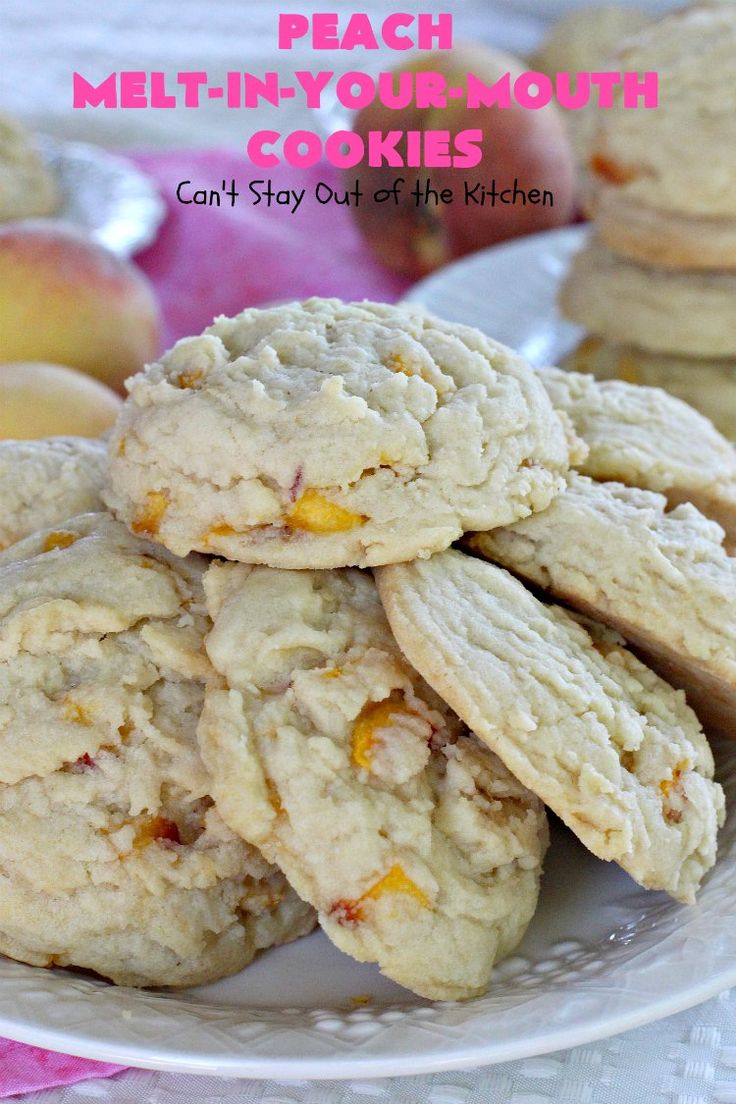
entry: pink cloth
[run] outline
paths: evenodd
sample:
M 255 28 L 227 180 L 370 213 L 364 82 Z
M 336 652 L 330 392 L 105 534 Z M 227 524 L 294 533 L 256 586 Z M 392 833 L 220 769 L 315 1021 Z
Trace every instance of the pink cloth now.
M 62 1085 L 68 1085 L 87 1078 L 111 1076 L 125 1067 L 87 1061 L 0 1039 L 0 1098 Z
M 346 299 L 372 298 L 393 302 L 405 292 L 409 284 L 388 272 L 376 261 L 358 231 L 348 207 L 318 204 L 313 191 L 320 180 L 343 192 L 355 178 L 349 173 L 346 184 L 337 170 L 323 164 L 307 171 L 280 166 L 270 171 L 249 168 L 241 153 L 229 151 L 167 152 L 138 154 L 133 160 L 157 182 L 170 212 L 155 244 L 135 258 L 156 287 L 164 315 L 163 347 L 183 336 L 200 332 L 219 313 L 233 315 L 247 306 L 258 306 L 274 300 L 333 295 Z M 179 204 L 174 196 L 178 182 L 192 180 L 185 194 L 190 197 L 195 189 L 219 189 L 224 178 L 228 187 L 233 178 L 240 193 L 235 206 L 211 207 Z M 304 200 L 293 215 L 286 206 L 252 206 L 248 183 L 271 178 L 274 190 L 306 188 Z
M 193 153 L 167 152 L 138 154 L 134 159 L 158 184 L 168 206 L 168 216 L 155 243 L 135 259 L 154 284 L 163 311 L 163 348 L 183 336 L 200 332 L 217 313 L 233 314 L 248 306 L 311 295 L 336 295 L 346 299 L 374 298 L 389 301 L 398 299 L 408 285 L 384 270 L 373 258 L 354 225 L 350 212 L 343 206 L 320 206 L 314 198 L 314 187 L 321 180 L 340 188 L 340 174 L 324 165 L 309 171 L 279 168 L 270 173 L 250 169 L 239 152 L 214 151 Z M 0 1098 L 116 1073 L 123 1067 L 89 1062 L 0 1039 Z M 234 178 L 241 194 L 234 208 L 180 205 L 174 197 L 178 182 L 189 179 L 194 187 L 212 189 Z M 306 188 L 307 194 L 294 215 L 284 207 L 251 206 L 248 182 L 271 177 L 275 189 Z

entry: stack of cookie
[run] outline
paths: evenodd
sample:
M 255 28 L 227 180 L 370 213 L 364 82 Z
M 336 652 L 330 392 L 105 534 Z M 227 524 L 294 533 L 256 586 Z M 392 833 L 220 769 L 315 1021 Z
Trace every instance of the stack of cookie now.
M 551 371 L 537 376 L 519 356 L 475 330 L 438 321 L 415 307 L 314 300 L 219 319 L 201 336 L 184 340 L 129 382 L 129 397 L 110 440 L 105 473 L 81 463 L 72 441 L 0 446 L 0 497 L 4 470 L 36 484 L 56 465 L 59 495 L 47 499 L 46 528 L 18 540 L 40 517 L 17 493 L 0 562 L 0 951 L 30 963 L 86 966 L 121 984 L 190 985 L 241 969 L 257 952 L 320 926 L 335 945 L 427 999 L 466 999 L 485 992 L 494 963 L 520 941 L 535 910 L 548 837 L 546 804 L 602 859 L 616 861 L 641 884 L 690 903 L 714 859 L 724 800 L 701 723 L 683 694 L 654 671 L 666 668 L 713 724 L 725 727 L 735 691 L 736 645 L 726 626 L 715 631 L 717 595 L 734 604 L 736 580 L 720 542 L 724 532 L 690 502 L 736 529 L 736 460 L 729 444 L 698 414 L 660 392 Z M 599 620 L 590 620 L 533 594 L 517 576 L 525 577 Z M 627 548 L 613 567 L 601 555 L 613 525 Z M 626 637 L 651 654 L 651 668 L 627 650 Z M 685 455 L 684 430 L 698 441 L 695 463 Z M 64 517 L 80 503 L 96 512 Z M 669 624 L 676 601 L 679 632 Z
M 564 313 L 592 333 L 571 358 L 570 367 L 592 372 L 599 378 L 619 378 L 661 386 L 698 406 L 732 439 L 736 439 L 736 173 L 731 152 L 736 148 L 736 115 L 732 99 L 722 91 L 732 86 L 733 55 L 736 50 L 736 5 L 705 1 L 653 24 L 628 42 L 615 60 L 618 69 L 659 75 L 659 106 L 655 109 L 625 109 L 620 96 L 612 109 L 599 112 L 588 152 L 589 206 L 595 220 L 595 235 L 575 259 L 560 299 Z

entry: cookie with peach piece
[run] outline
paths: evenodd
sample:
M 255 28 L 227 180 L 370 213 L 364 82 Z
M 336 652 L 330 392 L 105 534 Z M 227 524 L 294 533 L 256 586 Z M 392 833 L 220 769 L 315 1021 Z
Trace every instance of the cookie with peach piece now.
M 684 696 L 636 658 L 619 634 L 597 622 L 574 617 L 560 606 L 544 603 L 506 570 L 451 549 L 425 562 L 387 566 L 376 573 L 377 584 L 390 625 L 404 654 L 434 688 L 521 781 L 542 799 L 598 858 L 616 862 L 645 888 L 665 890 L 678 900 L 693 904 L 699 884 L 716 859 L 717 832 L 724 820 L 724 793 L 714 777 L 714 758 L 700 723 Z M 626 571 L 625 551 L 620 564 Z
M 460 721 L 403 658 L 392 636 L 370 574 L 355 571 L 278 571 L 266 567 L 214 562 L 204 577 L 207 605 L 214 624 L 205 644 L 219 678 L 209 683 L 198 734 L 218 810 L 230 827 L 280 867 L 301 897 L 317 908 L 322 929 L 338 947 L 360 961 L 377 962 L 384 974 L 428 999 L 467 999 L 485 992 L 494 962 L 510 952 L 521 939 L 534 912 L 548 835 L 544 807 Z
M 84 514 L 22 540 L 0 554 L 0 953 L 34 965 L 81 966 L 123 985 L 196 985 L 240 971 L 261 948 L 287 941 L 312 929 L 315 914 L 289 887 L 280 872 L 227 828 L 215 809 L 195 737 L 209 666 L 202 643 L 207 621 L 201 584 L 203 565 L 196 557 L 178 561 L 164 550 L 137 540 L 106 514 Z
M 554 410 L 541 382 L 523 358 L 474 329 L 440 321 L 417 307 L 316 299 L 261 310 L 249 308 L 233 319 L 221 317 L 200 336 L 181 340 L 159 361 L 128 381 L 129 396 L 110 441 L 109 507 L 135 534 L 157 540 L 179 556 L 194 550 L 238 561 L 294 570 L 376 565 L 424 557 L 447 547 L 466 530 L 480 531 L 507 524 L 547 506 L 563 486 L 571 453 L 578 445 Z

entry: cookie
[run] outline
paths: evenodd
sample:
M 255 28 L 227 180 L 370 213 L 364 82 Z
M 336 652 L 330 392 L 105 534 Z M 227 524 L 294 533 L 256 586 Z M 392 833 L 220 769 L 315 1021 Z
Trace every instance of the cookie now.
M 122 526 L 103 514 L 86 514 L 17 543 L 0 557 L 0 952 L 32 964 L 85 967 L 122 985 L 193 986 L 239 971 L 260 948 L 288 940 L 312 928 L 315 915 L 288 886 L 282 874 L 227 828 L 213 807 L 208 778 L 197 749 L 196 732 L 209 666 L 201 643 L 207 621 L 201 589 L 202 564 L 194 558 L 184 562 L 132 538 Z
M 733 270 L 736 266 L 736 217 L 720 218 L 662 211 L 621 194 L 615 189 L 592 186 L 586 193 L 584 205 L 589 216 L 595 220 L 597 233 L 606 246 L 620 255 L 640 263 L 668 268 L 695 270 Z
M 553 80 L 559 72 L 593 72 L 606 69 L 619 44 L 652 23 L 652 15 L 642 8 L 619 4 L 606 4 L 587 7 L 581 6 L 565 14 L 554 23 L 530 61 L 531 67 L 546 74 Z M 581 114 L 570 111 L 570 115 Z
M 594 623 L 585 628 L 560 607 L 543 604 L 505 570 L 456 551 L 448 551 L 423 562 L 382 568 L 376 573 L 380 595 L 397 641 L 407 658 L 480 738 L 496 752 L 516 777 L 555 811 L 589 849 L 602 859 L 617 861 L 641 886 L 665 890 L 679 900 L 692 903 L 702 876 L 716 861 L 716 831 L 723 818 L 723 792 L 713 781 L 713 758 L 699 723 L 681 691 L 672 688 L 621 646 L 620 638 Z
M 670 507 L 686 500 L 721 525 L 725 532 L 727 550 L 736 549 L 736 450 L 715 428 L 711 422 L 686 403 L 658 388 L 639 386 L 616 380 L 599 382 L 590 375 L 546 367 L 539 373 L 555 407 L 569 417 L 576 432 L 588 447 L 587 456 L 576 465 L 580 472 L 598 480 L 611 480 L 665 494 Z
M 560 290 L 559 303 L 564 314 L 594 334 L 614 343 L 630 343 L 648 351 L 694 357 L 728 357 L 736 355 L 736 272 L 689 272 L 642 266 L 615 255 L 598 240 L 592 238 L 573 259 L 570 271 Z
M 687 403 L 710 420 L 717 429 L 731 442 L 736 441 L 736 359 L 699 359 L 651 353 L 626 345 L 611 344 L 598 337 L 588 336 L 563 360 L 563 367 L 583 373 L 591 373 L 599 380 L 619 379 L 637 385 L 659 388 Z
M 635 34 L 652 22 L 651 14 L 642 9 L 626 5 L 608 4 L 588 7 L 576 7 L 564 15 L 554 23 L 530 61 L 530 68 L 545 73 L 554 82 L 558 73 L 587 73 L 611 70 L 611 59 L 622 41 Z M 595 129 L 598 110 L 592 104 L 580 110 L 567 110 L 563 112 L 578 159 L 587 159 L 590 141 Z
M 248 309 L 234 319 L 220 318 L 201 336 L 180 341 L 163 359 L 129 381 L 130 394 L 111 441 L 108 503 L 136 534 L 155 538 L 180 556 L 193 549 L 237 560 L 298 569 L 377 564 L 423 556 L 446 547 L 464 531 L 503 525 L 545 506 L 562 487 L 569 456 L 565 433 L 532 369 L 514 353 L 474 330 L 432 319 L 419 308 L 313 299 L 264 310 Z
M 178 562 L 166 551 L 134 539 L 123 526 L 104 514 L 86 514 L 9 546 L 0 557 L 0 782 L 11 784 L 33 775 L 44 776 L 85 755 L 95 756 L 101 747 L 117 741 L 132 706 L 160 678 L 159 667 L 172 668 L 172 676 L 202 681 L 210 671 L 201 643 L 208 624 L 200 599 L 197 617 L 187 611 L 200 587 L 201 565 L 196 559 Z
M 543 514 L 493 534 L 477 534 L 468 539 L 469 547 L 587 614 L 598 618 L 622 633 L 663 677 L 683 688 L 705 727 L 733 737 L 736 708 L 736 562 L 722 546 L 723 531 L 687 502 L 670 510 L 663 496 L 613 482 L 596 483 L 584 476 L 572 474 L 567 491 Z
M 360 961 L 376 961 L 384 974 L 429 999 L 465 999 L 484 992 L 494 962 L 518 944 L 534 911 L 548 832 L 543 807 L 461 723 L 403 659 L 389 630 L 371 577 L 351 569 L 335 572 L 288 572 L 236 564 L 214 564 L 205 576 L 205 588 L 214 626 L 206 642 L 209 655 L 222 680 L 209 686 L 198 734 L 219 811 L 230 827 L 279 864 L 301 897 L 316 906 L 323 929 L 338 947 Z
M 0 220 L 19 219 L 53 214 L 59 206 L 58 190 L 54 178 L 37 150 L 30 133 L 17 121 L 4 114 L 0 114 Z
M 698 4 L 657 21 L 627 42 L 616 58 L 616 70 L 658 73 L 658 108 L 633 110 L 624 107 L 622 86 L 615 91 L 613 108 L 598 113 L 598 121 L 590 152 L 589 167 L 599 187 L 645 208 L 671 215 L 718 220 L 736 220 L 736 118 L 731 97 L 722 91 L 731 86 L 733 58 L 736 47 L 736 7 L 729 4 Z
M 61 522 L 75 514 L 103 509 L 100 496 L 106 465 L 106 445 L 103 441 L 73 437 L 54 437 L 41 440 L 0 440 L 0 549 L 38 530 Z

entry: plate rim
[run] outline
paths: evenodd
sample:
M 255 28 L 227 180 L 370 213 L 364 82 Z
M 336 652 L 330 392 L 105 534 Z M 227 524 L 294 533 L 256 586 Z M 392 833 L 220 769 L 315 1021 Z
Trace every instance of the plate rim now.
M 455 259 L 448 264 L 423 277 L 411 286 L 402 297 L 402 301 L 420 304 L 424 303 L 423 293 L 428 290 L 433 291 L 444 284 L 448 275 L 453 280 L 463 276 L 466 270 L 472 270 L 483 265 L 489 258 L 520 252 L 532 252 L 541 247 L 579 248 L 594 231 L 592 223 L 585 221 L 521 236 L 494 244 Z
M 363 1056 L 311 1058 L 232 1055 L 226 1058 L 192 1054 L 164 1056 L 154 1056 L 134 1044 L 115 1049 L 117 1045 L 92 1041 L 81 1048 L 75 1037 L 54 1029 L 41 1029 L 29 1024 L 19 1028 L 0 1014 L 0 1035 L 12 1041 L 92 1061 L 154 1071 L 259 1080 L 340 1080 L 413 1076 L 486 1067 L 506 1062 L 536 1057 L 594 1043 L 683 1012 L 712 998 L 736 985 L 736 966 L 735 962 L 728 970 L 674 996 L 670 994 L 652 1003 L 598 1020 L 586 1030 L 574 1025 L 540 1034 L 530 1049 L 528 1035 L 514 1043 L 490 1044 L 485 1048 L 450 1052 L 443 1049 L 425 1054 L 407 1053 L 383 1058 Z

